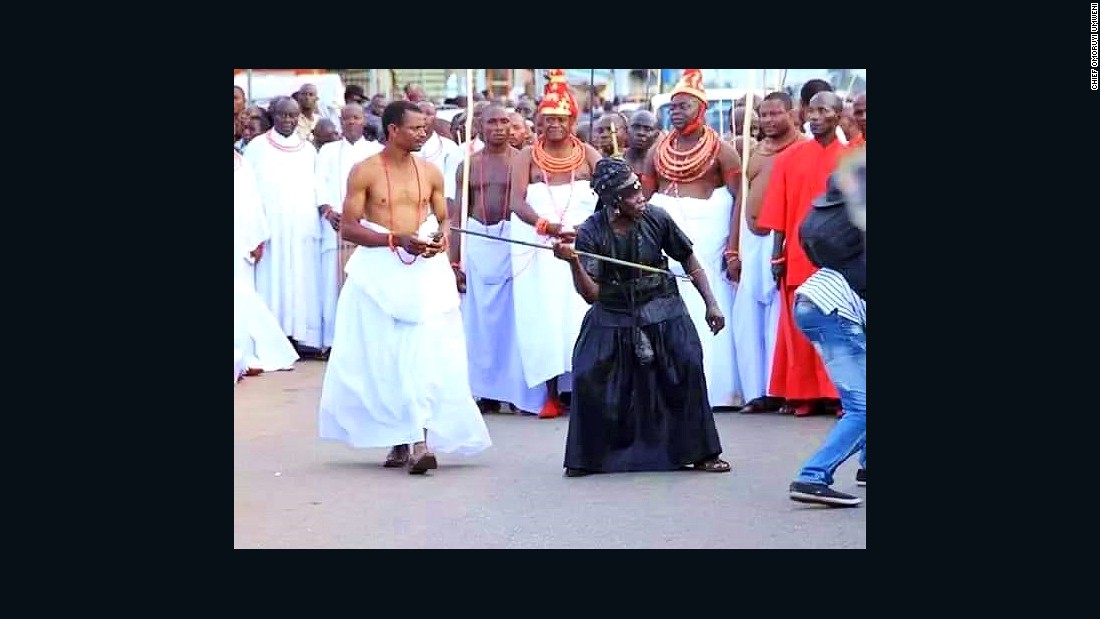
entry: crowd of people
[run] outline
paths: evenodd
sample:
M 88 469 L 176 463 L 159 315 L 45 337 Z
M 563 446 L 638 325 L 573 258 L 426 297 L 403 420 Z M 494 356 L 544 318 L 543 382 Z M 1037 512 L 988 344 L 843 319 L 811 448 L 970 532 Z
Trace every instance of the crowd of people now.
M 738 102 L 727 138 L 705 124 L 707 101 L 700 70 L 687 70 L 672 93 L 671 128 L 663 131 L 651 110 L 620 113 L 611 106 L 583 127 L 577 102 L 561 70 L 551 70 L 541 99 L 502 102 L 475 95 L 468 138 L 464 113 L 445 123 L 417 84 L 409 84 L 396 102 L 349 85 L 338 118 L 323 117 L 311 84 L 262 108 L 249 107 L 238 88 L 234 96 L 236 333 L 234 378 L 289 368 L 301 357 L 327 359 L 319 416 L 319 436 L 359 447 L 390 447 L 385 463 L 419 475 L 438 466 L 436 453 L 475 454 L 491 445 L 483 414 L 508 409 L 547 419 L 569 414 L 565 475 L 688 468 L 727 473 L 712 411 L 840 416 L 840 421 L 790 486 L 791 499 L 833 505 L 859 505 L 859 497 L 833 490 L 833 473 L 850 455 L 861 452 L 857 483 L 866 485 L 865 291 L 863 231 L 851 236 L 824 225 L 807 230 L 808 217 L 847 202 L 834 177 L 842 158 L 866 146 L 866 93 L 846 104 L 826 80 L 807 81 L 796 98 L 780 91 Z

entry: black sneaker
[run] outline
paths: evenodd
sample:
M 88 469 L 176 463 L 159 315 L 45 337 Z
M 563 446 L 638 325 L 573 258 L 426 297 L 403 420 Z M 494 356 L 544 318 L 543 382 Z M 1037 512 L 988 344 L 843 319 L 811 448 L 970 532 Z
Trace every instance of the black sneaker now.
M 860 469 L 857 470 L 856 479 L 857 485 L 865 487 L 866 485 L 866 469 Z
M 815 483 L 793 482 L 789 488 L 789 495 L 792 500 L 805 503 L 817 503 L 831 506 L 854 507 L 860 505 L 863 500 L 858 497 L 838 492 L 823 484 Z

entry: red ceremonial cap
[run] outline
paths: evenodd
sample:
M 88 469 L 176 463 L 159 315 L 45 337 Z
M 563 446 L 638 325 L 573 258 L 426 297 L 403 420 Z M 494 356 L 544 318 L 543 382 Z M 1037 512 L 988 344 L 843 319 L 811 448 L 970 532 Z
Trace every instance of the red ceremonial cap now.
M 543 98 L 538 107 L 538 113 L 545 115 L 552 115 L 578 117 L 578 107 L 566 80 L 564 69 L 550 69 L 547 75 L 548 80 L 544 92 Z

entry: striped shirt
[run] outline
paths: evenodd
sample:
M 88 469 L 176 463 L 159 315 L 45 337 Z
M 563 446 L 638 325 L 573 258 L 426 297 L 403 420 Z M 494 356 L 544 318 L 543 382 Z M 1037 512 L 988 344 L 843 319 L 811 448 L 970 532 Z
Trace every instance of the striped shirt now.
M 802 295 L 812 302 L 826 315 L 836 311 L 841 317 L 866 327 L 866 301 L 858 296 L 845 279 L 839 272 L 826 268 L 821 268 L 815 272 L 802 284 L 796 290 L 796 295 Z

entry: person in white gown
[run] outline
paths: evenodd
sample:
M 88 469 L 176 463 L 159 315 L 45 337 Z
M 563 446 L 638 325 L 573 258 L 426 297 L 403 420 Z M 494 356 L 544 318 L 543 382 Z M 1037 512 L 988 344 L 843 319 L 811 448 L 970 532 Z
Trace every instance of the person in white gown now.
M 434 105 L 427 101 L 419 101 L 418 106 L 428 119 L 428 137 L 423 147 L 418 151 L 414 152 L 414 156 L 418 156 L 436 166 L 443 176 L 445 184 L 445 197 L 449 200 L 454 200 L 457 194 L 455 179 L 457 170 L 463 165 L 463 149 L 452 140 L 439 134 L 435 129 L 436 109 Z
M 355 248 L 354 244 L 339 238 L 339 228 L 349 173 L 354 165 L 382 151 L 382 144 L 364 139 L 364 110 L 359 104 L 351 103 L 344 106 L 341 112 L 341 122 L 344 130 L 343 139 L 326 144 L 319 150 L 316 165 L 316 200 L 322 221 L 321 229 L 320 270 L 319 277 L 322 300 L 322 349 L 327 350 L 331 347 L 335 329 L 335 317 L 338 294 L 345 280 L 344 268 Z
M 740 189 L 741 161 L 732 144 L 723 140 L 705 121 L 707 100 L 700 69 L 686 69 L 681 80 L 672 91 L 670 120 L 674 128 L 647 153 L 642 182 L 651 204 L 664 208 L 693 243 L 696 256 L 705 269 L 711 289 L 723 315 L 731 317 L 739 276 L 739 216 L 736 210 L 734 197 Z M 703 348 L 704 369 L 710 405 L 716 408 L 737 406 L 743 403 L 738 377 L 732 328 L 712 335 L 706 321 L 706 308 L 689 283 L 680 280 L 681 292 L 698 332 Z M 730 272 L 730 279 L 726 278 L 722 272 Z
M 515 240 L 549 245 L 553 237 L 573 239 L 576 228 L 594 212 L 597 197 L 590 187 L 592 170 L 601 157 L 595 148 L 580 141 L 573 132 L 579 109 L 560 69 L 552 69 L 539 110 L 546 132 L 531 146 L 523 149 L 512 164 L 511 191 L 511 236 Z M 570 267 L 548 251 L 513 244 L 511 251 L 514 306 L 517 338 L 524 377 L 529 388 L 546 385 L 546 401 L 539 410 L 539 418 L 553 418 L 562 414 L 566 407 L 559 395 L 571 391 L 572 352 L 589 305 L 574 291 Z
M 470 391 L 466 349 L 456 276 L 445 255 L 445 231 L 449 227 L 443 177 L 436 167 L 410 155 L 426 141 L 426 118 L 411 101 L 396 101 L 387 106 L 381 117 L 389 135 L 383 152 L 352 167 L 341 222 L 341 236 L 359 246 L 347 264 L 347 280 L 339 295 L 333 344 L 323 381 L 319 410 L 319 437 L 340 441 L 357 448 L 392 446 L 384 466 L 407 467 L 410 474 L 422 474 L 439 466 L 434 452 L 473 455 L 491 446 L 488 430 Z
M 270 238 L 265 244 L 265 258 L 257 266 L 256 287 L 261 297 L 278 320 L 284 332 L 299 345 L 319 350 L 322 344 L 322 307 L 319 280 L 321 224 L 317 209 L 315 186 L 315 169 L 316 149 L 295 132 L 300 114 L 298 104 L 291 98 L 284 96 L 272 105 L 274 128 L 247 144 L 244 155 L 255 171 L 264 209 L 270 228 Z
M 459 278 L 465 282 L 465 293 L 462 298 L 462 315 L 467 342 L 471 391 L 484 412 L 497 412 L 504 401 L 523 413 L 537 413 L 546 401 L 546 389 L 540 384 L 532 388 L 525 382 L 517 335 L 518 324 L 515 319 L 511 246 L 506 242 L 470 235 L 465 238 L 465 255 L 461 254 L 462 240 L 456 232 L 451 239 L 452 262 L 461 263 Z M 508 115 L 502 106 L 494 105 L 484 109 L 482 121 L 486 148 L 473 155 L 470 165 L 469 198 L 462 204 L 468 208 L 467 229 L 503 239 L 511 238 L 509 195 L 511 165 L 520 152 L 509 145 Z M 454 181 L 461 192 L 463 168 L 459 167 Z M 451 216 L 457 220 L 461 211 L 456 206 Z
M 758 108 L 764 138 L 752 149 L 747 166 L 749 188 L 743 213 L 740 243 L 741 279 L 731 318 L 734 332 L 739 378 L 746 403 L 741 413 L 777 411 L 783 403 L 782 398 L 769 397 L 767 393 L 773 366 L 780 308 L 779 292 L 772 272 L 774 233 L 756 226 L 775 159 L 789 147 L 805 139 L 798 130 L 794 116 L 792 98 L 784 92 L 774 92 L 767 95 Z
M 254 265 L 263 258 L 263 243 L 270 237 L 253 171 L 241 155 L 234 150 L 234 350 L 235 354 L 234 375 L 235 382 L 244 374 L 254 375 L 264 371 L 291 369 L 298 357 L 276 320 L 259 297 L 255 289 Z

